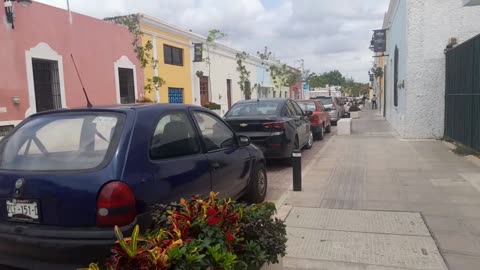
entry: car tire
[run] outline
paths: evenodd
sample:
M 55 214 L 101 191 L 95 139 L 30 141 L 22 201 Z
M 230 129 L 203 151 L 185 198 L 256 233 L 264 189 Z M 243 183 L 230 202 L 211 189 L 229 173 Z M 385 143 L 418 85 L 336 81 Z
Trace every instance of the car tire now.
M 330 133 L 331 131 L 331 124 L 329 124 L 325 130 L 325 133 Z
M 323 140 L 324 138 L 325 129 L 323 125 L 320 127 L 320 131 L 319 132 L 315 134 L 315 139 L 318 140 Z
M 255 168 L 254 172 L 252 174 L 248 189 L 245 198 L 247 202 L 252 203 L 260 203 L 264 201 L 266 197 L 267 189 L 268 185 L 266 169 L 264 163 L 259 163 Z
M 337 126 L 337 121 L 331 121 L 331 125 L 333 126 Z
M 311 149 L 313 146 L 314 140 L 314 136 L 312 131 L 310 131 L 309 134 L 308 140 L 306 146 L 305 144 L 304 149 Z M 322 128 L 323 130 L 323 127 Z

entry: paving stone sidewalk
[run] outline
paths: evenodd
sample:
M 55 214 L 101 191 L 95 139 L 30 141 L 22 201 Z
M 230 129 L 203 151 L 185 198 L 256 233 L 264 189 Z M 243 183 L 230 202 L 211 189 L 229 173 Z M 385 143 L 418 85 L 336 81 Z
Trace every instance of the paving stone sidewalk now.
M 316 163 L 304 170 L 303 192 L 295 193 L 290 191 L 282 197 L 280 214 L 286 216 L 289 238 L 288 256 L 284 260 L 285 269 L 433 269 L 480 270 L 480 168 L 465 158 L 452 153 L 446 145 L 439 141 L 409 141 L 399 139 L 386 121 L 374 111 L 361 112 L 361 118 L 353 121 L 353 134 L 349 136 L 333 136 L 317 156 Z

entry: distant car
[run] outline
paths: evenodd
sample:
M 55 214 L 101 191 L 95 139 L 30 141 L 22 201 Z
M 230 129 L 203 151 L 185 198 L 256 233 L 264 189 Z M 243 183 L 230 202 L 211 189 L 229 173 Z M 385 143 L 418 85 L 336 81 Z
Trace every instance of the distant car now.
M 331 121 L 333 125 L 336 125 L 337 121 L 341 119 L 343 116 L 345 112 L 344 106 L 340 105 L 339 101 L 336 97 L 324 96 L 320 96 L 313 99 L 317 100 L 322 103 L 326 110 L 330 115 L 331 117 Z
M 253 100 L 241 101 L 235 104 L 226 114 L 224 118 L 229 125 L 239 134 L 250 137 L 253 143 L 261 149 L 267 159 L 279 158 L 288 159 L 292 156 L 292 151 L 296 148 L 303 148 L 310 149 L 313 145 L 313 134 L 310 127 L 310 115 L 303 111 L 299 105 L 294 101 L 290 99 L 267 99 L 265 100 Z
M 156 203 L 167 203 L 196 194 L 206 195 L 212 190 L 219 192 L 221 196 L 237 198 L 243 195 L 251 202 L 260 202 L 264 200 L 267 188 L 267 178 L 263 153 L 256 147 L 251 145 L 248 137 L 236 134 L 224 121 L 213 112 L 197 106 L 164 104 L 85 109 L 72 109 L 39 113 L 28 118 L 0 142 L 0 252 L 0 264 L 30 269 L 74 269 L 105 258 L 116 239 L 113 230 L 114 225 L 120 226 L 123 233 L 128 236 L 136 223 L 147 230 L 151 222 L 150 212 Z
M 301 106 L 304 111 L 309 111 L 314 112 L 310 118 L 311 128 L 313 133 L 316 138 L 322 140 L 324 136 L 324 133 L 330 133 L 331 129 L 331 118 L 330 114 L 326 111 L 325 107 L 317 100 L 300 100 L 296 102 Z

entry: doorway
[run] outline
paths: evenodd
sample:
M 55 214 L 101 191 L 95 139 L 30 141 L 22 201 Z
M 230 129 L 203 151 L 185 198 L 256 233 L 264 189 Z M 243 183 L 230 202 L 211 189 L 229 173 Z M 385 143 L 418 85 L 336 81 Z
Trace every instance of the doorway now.
M 127 68 L 118 68 L 119 83 L 120 93 L 120 103 L 123 104 L 130 104 L 135 103 L 135 91 L 134 74 L 133 69 Z
M 232 101 L 231 86 L 231 79 L 227 79 L 227 95 L 228 109 L 230 109 L 232 105 Z
M 383 117 L 387 117 L 386 116 L 387 102 L 386 104 L 387 99 L 386 94 L 387 96 L 387 65 L 385 65 L 384 68 L 384 78 L 383 95 Z
M 62 104 L 60 86 L 58 63 L 57 61 L 48 60 L 33 58 L 32 63 L 34 84 L 34 88 L 36 107 L 36 111 L 39 112 L 56 109 L 62 108 Z
M 202 106 L 208 104 L 209 102 L 209 80 L 208 76 L 203 76 L 201 77 L 200 78 L 200 98 L 201 104 Z

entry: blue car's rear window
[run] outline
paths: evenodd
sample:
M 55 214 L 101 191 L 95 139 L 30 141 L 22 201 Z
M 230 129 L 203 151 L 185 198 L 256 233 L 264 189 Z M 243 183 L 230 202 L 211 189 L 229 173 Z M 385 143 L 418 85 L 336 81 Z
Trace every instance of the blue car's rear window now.
M 0 169 L 11 170 L 38 171 L 53 171 L 86 170 L 95 168 L 104 162 L 109 152 L 117 147 L 118 142 L 117 138 L 123 122 L 123 115 L 115 113 L 82 112 L 74 113 L 61 113 L 45 115 L 33 118 L 24 123 L 0 144 Z

